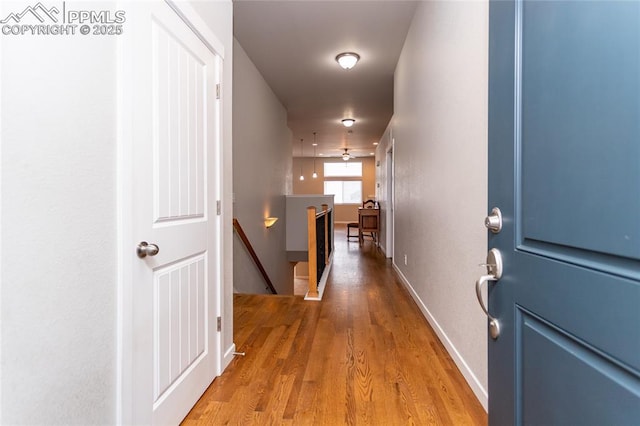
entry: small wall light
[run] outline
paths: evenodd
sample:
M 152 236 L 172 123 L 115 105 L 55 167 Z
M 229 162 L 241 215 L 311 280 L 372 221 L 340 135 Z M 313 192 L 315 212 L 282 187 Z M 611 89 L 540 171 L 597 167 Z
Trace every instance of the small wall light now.
M 278 217 L 268 217 L 264 219 L 265 227 L 266 229 L 270 228 L 278 221 Z

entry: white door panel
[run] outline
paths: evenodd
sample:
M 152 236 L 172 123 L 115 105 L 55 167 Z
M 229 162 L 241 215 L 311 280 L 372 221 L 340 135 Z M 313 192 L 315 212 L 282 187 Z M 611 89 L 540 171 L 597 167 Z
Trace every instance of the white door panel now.
M 215 206 L 218 195 L 220 112 L 215 88 L 219 81 L 222 61 L 172 8 L 162 2 L 138 2 L 128 13 L 128 28 L 132 31 L 130 51 L 125 55 L 131 75 L 132 135 L 132 247 L 142 240 L 159 247 L 158 255 L 133 260 L 132 307 L 133 315 L 132 402 L 132 419 L 135 424 L 178 424 L 216 376 L 220 353 L 219 333 L 216 328 L 220 288 L 219 257 L 220 226 Z

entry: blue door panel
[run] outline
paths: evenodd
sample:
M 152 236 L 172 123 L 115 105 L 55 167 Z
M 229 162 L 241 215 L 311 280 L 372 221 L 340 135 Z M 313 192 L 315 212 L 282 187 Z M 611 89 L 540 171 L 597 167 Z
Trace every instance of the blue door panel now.
M 610 357 L 640 372 L 640 282 L 603 273 L 542 257 L 521 252 L 514 260 L 513 268 L 517 273 L 500 280 L 496 286 L 509 285 L 516 289 L 512 303 L 524 308 L 577 338 L 587 342 L 595 348 L 607 353 Z
M 499 206 L 503 215 L 503 230 L 497 234 L 489 234 L 489 248 L 497 248 L 503 256 L 503 276 L 489 287 L 489 311 L 500 321 L 501 333 L 497 340 L 489 339 L 489 420 L 492 425 L 640 424 L 640 2 L 512 1 L 495 0 L 489 4 L 489 209 Z
M 627 186 L 620 186 L 619 182 L 640 182 L 640 46 L 640 2 L 627 2 L 614 5 L 610 2 L 524 2 L 522 30 L 522 92 L 521 99 L 522 151 L 521 156 L 523 225 L 522 238 L 640 259 L 640 184 L 631 195 Z
M 607 358 L 594 351 L 590 347 L 554 328 L 523 311 L 519 311 L 518 315 L 522 330 L 521 348 L 519 347 L 519 356 L 523 371 L 519 385 L 520 392 L 523 397 L 520 416 L 524 425 L 634 425 L 640 420 L 640 379 Z M 615 406 L 615 410 L 608 409 Z

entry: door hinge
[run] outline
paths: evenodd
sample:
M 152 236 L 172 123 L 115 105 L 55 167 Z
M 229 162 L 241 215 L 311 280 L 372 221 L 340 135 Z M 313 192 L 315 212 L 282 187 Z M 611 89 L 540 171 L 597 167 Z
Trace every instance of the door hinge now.
M 216 99 L 220 99 L 220 90 L 221 92 L 220 84 L 216 84 Z
M 221 215 L 221 200 L 217 200 L 216 203 L 216 207 L 217 215 Z
M 221 332 L 221 318 L 219 315 L 217 318 L 217 331 L 220 332 Z

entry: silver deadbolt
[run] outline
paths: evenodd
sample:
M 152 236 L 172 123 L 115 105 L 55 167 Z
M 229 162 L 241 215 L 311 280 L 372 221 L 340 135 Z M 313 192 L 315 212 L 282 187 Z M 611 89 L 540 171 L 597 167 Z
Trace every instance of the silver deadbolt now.
M 489 319 L 489 328 L 490 336 L 495 340 L 500 336 L 500 324 L 498 320 L 489 314 L 488 310 L 482 298 L 482 285 L 490 281 L 497 281 L 501 278 L 503 270 L 502 258 L 500 253 L 495 247 L 488 252 L 486 263 L 481 265 L 487 267 L 487 274 L 480 277 L 476 283 L 476 294 L 481 308 Z
M 157 245 L 153 244 L 149 244 L 145 241 L 142 241 L 137 245 L 136 250 L 137 256 L 140 258 L 144 258 L 147 256 L 154 256 L 158 254 L 159 252 L 159 248 Z
M 494 207 L 491 212 L 490 215 L 485 218 L 485 226 L 493 233 L 499 233 L 502 228 L 502 215 L 500 209 L 496 207 Z

